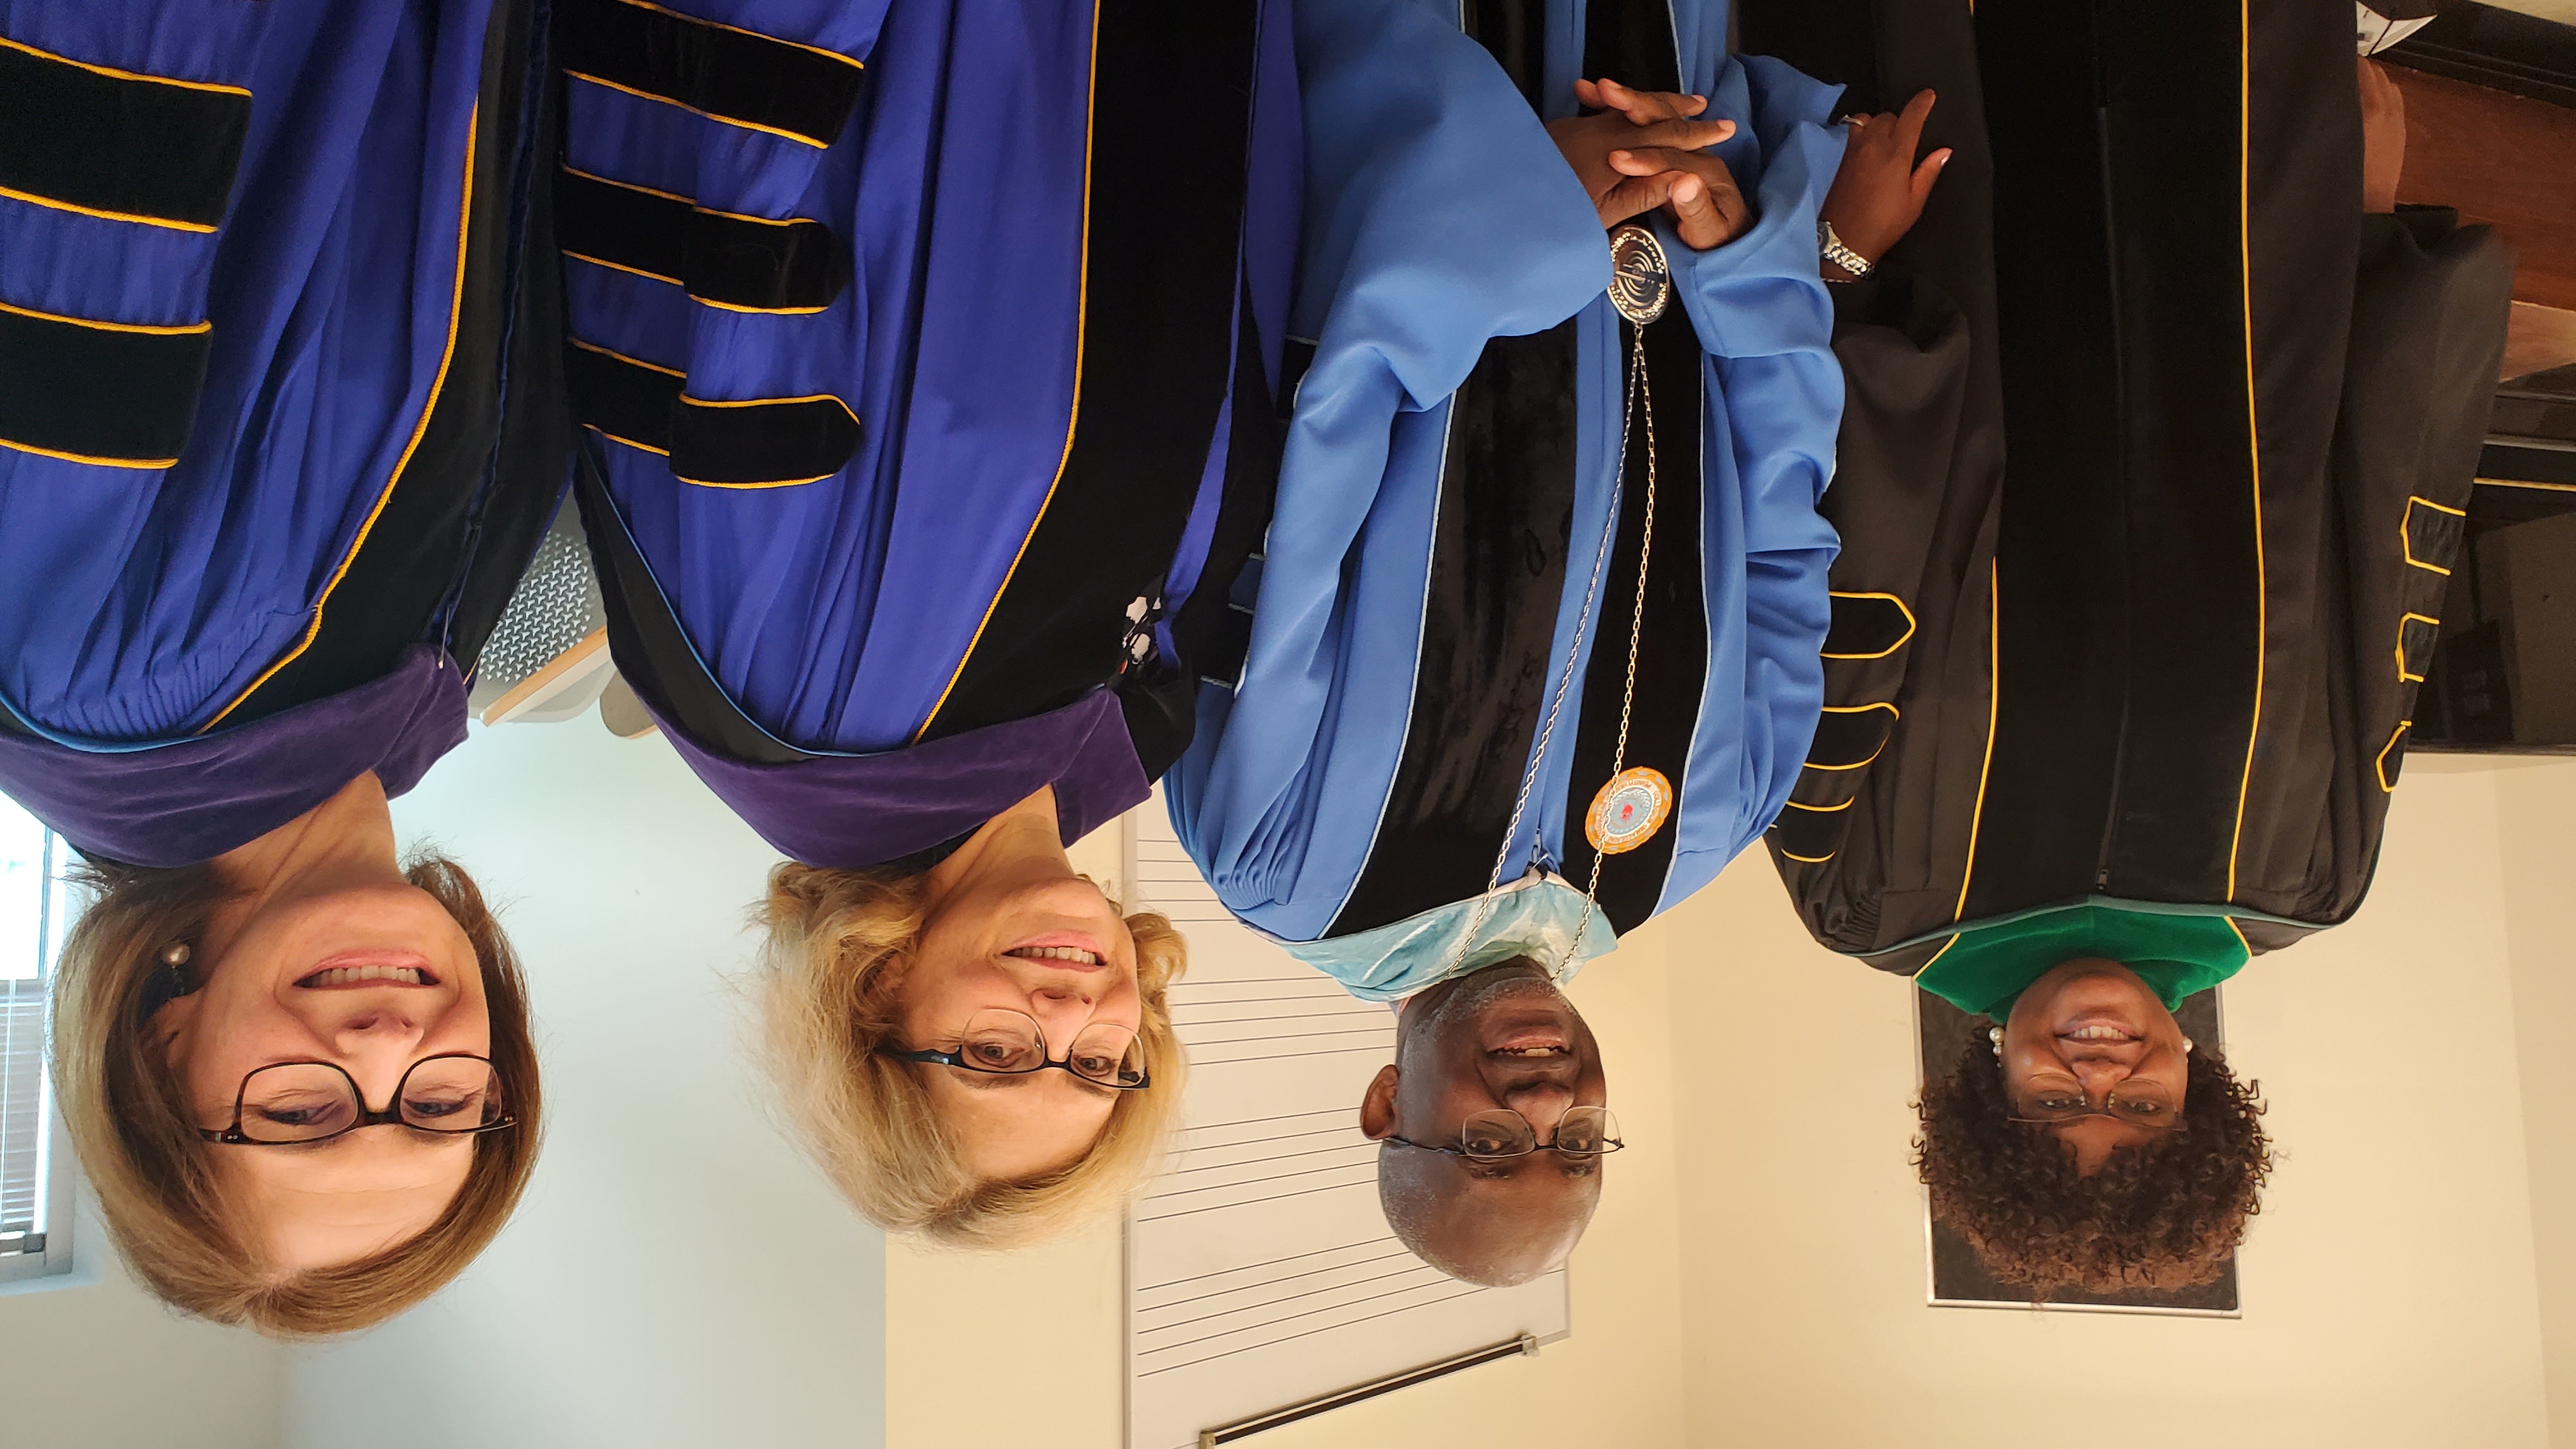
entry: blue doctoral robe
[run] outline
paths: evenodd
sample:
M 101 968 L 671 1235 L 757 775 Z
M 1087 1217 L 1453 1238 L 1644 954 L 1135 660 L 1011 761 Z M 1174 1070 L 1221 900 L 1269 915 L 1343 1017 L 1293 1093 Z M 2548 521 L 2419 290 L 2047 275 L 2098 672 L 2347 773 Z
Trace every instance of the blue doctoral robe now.
M 1663 472 L 1631 765 L 1661 770 L 1678 794 L 1660 843 L 1606 860 L 1600 914 L 1587 917 L 1581 809 L 1607 776 L 1627 659 L 1644 477 L 1634 445 L 1619 496 L 1624 328 L 1602 293 L 1611 269 L 1602 225 L 1520 89 L 1440 8 L 1362 0 L 1305 0 L 1296 37 L 1308 119 L 1308 201 L 1294 334 L 1315 340 L 1296 398 L 1266 553 L 1235 595 L 1250 614 L 1250 650 L 1239 676 L 1201 680 L 1198 734 L 1165 783 L 1177 833 L 1230 910 L 1372 1000 L 1402 997 L 1452 973 L 1525 951 L 1564 971 L 1706 883 L 1771 821 L 1797 777 L 1818 717 L 1834 532 L 1819 516 L 1843 390 L 1816 253 L 1816 209 L 1841 157 L 1827 88 L 1772 62 L 1725 55 L 1723 4 L 1676 5 L 1680 80 L 1740 129 L 1718 149 L 1758 217 L 1741 237 L 1698 253 L 1653 221 L 1672 266 L 1677 316 L 1651 327 Z M 1570 115 L 1582 18 L 1552 6 L 1536 94 L 1546 116 Z M 1615 508 L 1622 545 L 1595 579 L 1594 557 Z M 1570 653 L 1577 665 L 1552 730 L 1546 717 Z M 1571 428 L 1530 420 L 1555 408 Z
M 1273 409 L 1295 236 L 1298 124 L 1284 1 L 700 0 L 672 9 L 608 0 L 565 0 L 557 28 L 569 104 L 557 203 L 569 291 L 569 369 L 583 441 L 584 505 L 611 597 L 611 639 L 622 668 L 703 779 L 780 849 L 817 864 L 869 866 L 938 845 L 1072 768 L 1142 786 L 1177 749 L 1190 717 L 1176 667 L 1223 596 L 1191 609 L 1203 569 L 1231 572 L 1258 532 L 1275 453 Z M 1102 710 L 1089 695 L 1170 674 L 1180 702 Z M 1044 718 L 996 747 L 916 760 L 919 747 Z M 1129 738 L 1159 712 L 1171 741 Z M 1014 771 L 1001 756 L 1068 764 Z M 1093 790 L 1110 815 L 1133 800 Z
M 552 372 L 552 353 L 511 346 L 512 313 L 532 301 L 513 265 L 526 219 L 525 161 L 546 108 L 527 94 L 539 44 L 525 0 L 344 4 L 334 0 L 8 0 L 0 5 L 0 786 L 85 850 L 148 866 L 200 861 L 286 822 L 371 768 L 397 793 L 464 735 L 464 673 L 560 495 L 559 409 L 522 405 Z

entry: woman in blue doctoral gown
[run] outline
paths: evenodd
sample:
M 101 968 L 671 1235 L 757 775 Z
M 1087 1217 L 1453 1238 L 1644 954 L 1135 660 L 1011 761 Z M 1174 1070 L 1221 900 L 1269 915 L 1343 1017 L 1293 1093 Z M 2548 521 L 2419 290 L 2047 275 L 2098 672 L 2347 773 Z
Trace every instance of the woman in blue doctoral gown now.
M 573 0 L 555 7 L 568 118 L 555 195 L 569 300 L 568 381 L 583 435 L 578 482 L 620 669 L 698 776 L 786 857 L 769 890 L 765 1017 L 771 1061 L 799 1134 L 851 1202 L 878 1223 L 978 1245 L 1025 1239 L 1113 1201 L 1142 1174 L 1174 1108 L 1181 1062 L 1162 995 L 1183 957 L 1161 917 L 1123 914 L 1067 864 L 1064 846 L 1138 801 L 1188 738 L 1190 662 L 1223 637 L 1226 586 L 1266 517 L 1296 187 L 1296 87 L 1281 0 L 1007 4 L 991 0 L 699 0 L 680 11 L 622 0 Z
M 111 1234 L 140 1279 L 176 1308 L 292 1336 L 362 1328 L 427 1296 L 473 1258 L 505 1221 L 534 1162 L 539 1086 L 517 966 L 472 881 L 450 861 L 399 857 L 386 804 L 465 736 L 465 676 L 560 495 L 553 349 L 537 345 L 550 295 L 516 266 L 536 217 L 521 183 L 541 122 L 529 6 L 509 0 L 424 3 L 23 0 L 0 6 L 0 789 L 80 850 L 97 896 L 70 933 L 53 980 L 54 1085 Z
M 1481 1282 L 1517 1281 L 1562 1260 L 1599 1190 L 1593 1156 L 1616 1146 L 1598 1054 L 1554 983 L 1714 877 L 1782 808 L 1818 720 L 1833 532 L 1818 515 L 1842 392 L 1818 258 L 1818 206 L 1840 157 L 1827 88 L 1772 62 L 1726 56 L 1724 5 L 1480 6 L 1477 37 L 1418 7 L 1317 0 L 1299 7 L 1300 65 L 1308 81 L 1309 214 L 1293 332 L 1315 340 L 1296 398 L 1265 555 L 1235 590 L 1251 621 L 1243 667 L 1200 680 L 1198 735 L 1166 783 L 1177 832 L 1230 910 L 1367 999 L 1404 1002 L 1398 1059 L 1370 1090 L 1362 1125 L 1385 1143 L 1380 1191 L 1400 1236 L 1439 1267 Z M 1672 295 L 1641 333 L 1608 298 L 1614 225 L 1668 195 L 1672 205 L 1647 216 Z M 1459 1153 L 1530 1152 L 1554 1135 L 1556 1165 L 1470 1174 Z M 1477 1061 L 1508 1055 L 1507 1070 L 1458 1066 L 1442 1048 L 1499 1032 Z M 1667 141 L 1643 128 L 1692 118 L 1713 130 Z M 1692 220 L 1712 200 L 1726 219 L 1713 233 Z M 1628 114 L 1576 118 L 1579 100 Z

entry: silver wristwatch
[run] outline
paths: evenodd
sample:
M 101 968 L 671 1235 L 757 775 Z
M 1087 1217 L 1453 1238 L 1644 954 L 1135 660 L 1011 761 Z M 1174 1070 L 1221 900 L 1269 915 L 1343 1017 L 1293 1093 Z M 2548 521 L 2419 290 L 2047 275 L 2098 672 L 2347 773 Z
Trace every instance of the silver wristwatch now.
M 1840 267 L 1854 280 L 1866 277 L 1873 268 L 1873 264 L 1843 244 L 1835 232 L 1830 222 L 1820 219 L 1818 225 L 1818 245 L 1821 258 Z

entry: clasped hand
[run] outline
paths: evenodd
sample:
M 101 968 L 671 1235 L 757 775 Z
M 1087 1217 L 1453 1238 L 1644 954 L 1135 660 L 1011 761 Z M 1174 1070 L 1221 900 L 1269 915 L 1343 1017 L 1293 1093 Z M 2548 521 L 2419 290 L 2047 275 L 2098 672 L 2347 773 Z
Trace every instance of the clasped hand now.
M 1734 122 L 1696 120 L 1708 105 L 1705 96 L 1640 92 L 1608 79 L 1575 82 L 1576 100 L 1600 113 L 1549 122 L 1547 129 L 1591 199 L 1605 229 L 1659 207 L 1666 210 L 1682 243 L 1699 251 L 1718 246 L 1740 234 L 1750 222 L 1750 210 L 1723 161 L 1703 150 L 1727 139 L 1735 133 Z
M 1598 113 L 1550 122 L 1547 128 L 1608 228 L 1659 207 L 1666 210 L 1682 243 L 1701 251 L 1733 240 L 1751 223 L 1751 210 L 1724 162 L 1703 150 L 1733 136 L 1734 122 L 1698 120 L 1709 104 L 1704 96 L 1636 91 L 1612 80 L 1575 82 L 1576 99 Z M 1819 211 L 1846 247 L 1873 264 L 1913 226 L 1952 152 L 1945 146 L 1918 161 L 1915 153 L 1937 98 L 1928 90 L 1914 95 L 1901 113 L 1850 116 L 1844 157 Z M 1828 262 L 1825 274 L 1841 280 L 1846 274 Z

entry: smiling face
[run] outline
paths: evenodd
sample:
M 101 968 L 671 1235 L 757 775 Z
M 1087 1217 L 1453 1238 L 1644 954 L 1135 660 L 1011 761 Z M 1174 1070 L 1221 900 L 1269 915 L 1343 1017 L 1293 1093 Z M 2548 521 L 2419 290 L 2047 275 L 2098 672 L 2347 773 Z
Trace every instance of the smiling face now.
M 177 1075 L 194 1125 L 219 1130 L 232 1125 L 247 1076 L 285 1062 L 328 1062 L 344 1070 L 373 1110 L 389 1106 L 406 1071 L 424 1058 L 449 1053 L 489 1056 L 492 1024 L 481 971 L 469 939 L 435 897 L 395 875 L 387 881 L 361 853 L 327 849 L 302 851 L 217 910 L 198 949 L 202 985 L 156 1013 L 150 1028 Z M 473 1160 L 473 1140 L 384 1125 L 361 1128 L 315 1146 L 212 1145 L 219 1187 L 236 1221 L 274 1268 L 296 1271 L 353 1261 L 409 1239 L 434 1222 L 454 1198 Z M 246 1123 L 286 1120 L 313 1104 L 257 1095 L 243 1106 Z
M 2179 1026 L 2153 990 L 2129 968 L 2109 960 L 2083 959 L 2060 964 L 2038 978 L 2016 998 L 2004 1029 L 2000 1056 L 2007 1099 L 2016 1117 L 2039 1117 L 2075 1110 L 2103 1111 L 2116 1106 L 2123 1117 L 2084 1116 L 2046 1128 L 2074 1154 L 2079 1174 L 2094 1174 L 2121 1148 L 2150 1146 L 2165 1134 L 2145 1123 L 2178 1121 L 2185 1101 L 2189 1049 Z
M 1396 1063 L 1381 1069 L 1362 1103 L 1362 1129 L 1372 1139 L 1399 1137 L 1430 1146 L 1456 1146 L 1465 1121 L 1475 1113 L 1509 1109 L 1527 1119 L 1542 1144 L 1551 1142 L 1564 1112 L 1575 1106 L 1607 1107 L 1606 1075 L 1596 1041 L 1578 1012 L 1536 964 L 1517 959 L 1441 983 L 1404 1002 Z M 1380 1153 L 1380 1196 L 1409 1247 L 1450 1275 L 1481 1283 L 1522 1282 L 1565 1261 L 1600 1199 L 1603 1158 L 1573 1158 L 1546 1149 L 1499 1162 L 1482 1162 L 1443 1152 L 1393 1145 Z
M 1076 1044 L 1090 1052 L 1103 1024 L 1133 1035 L 1143 1024 L 1136 945 L 1122 917 L 1096 885 L 1074 874 L 1056 842 L 1051 798 L 1045 802 L 1044 848 L 1015 848 L 1008 838 L 960 852 L 931 873 L 927 916 L 916 952 L 899 983 L 901 1041 L 906 1048 L 978 1054 L 984 1012 L 1017 1013 L 1036 1022 L 1049 1060 L 1064 1061 Z M 934 1110 L 947 1128 L 968 1171 L 987 1180 L 1024 1180 L 1065 1167 L 1084 1155 L 1101 1136 L 1120 1093 L 1057 1069 L 1001 1075 L 935 1065 L 919 1065 Z

